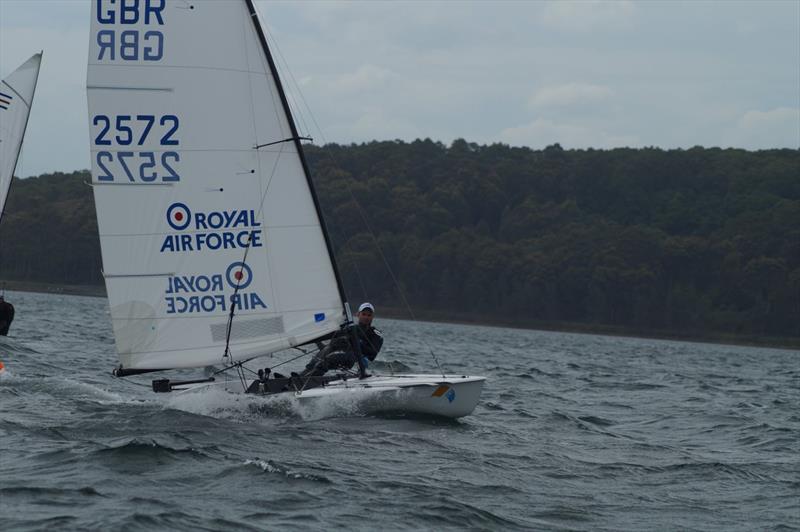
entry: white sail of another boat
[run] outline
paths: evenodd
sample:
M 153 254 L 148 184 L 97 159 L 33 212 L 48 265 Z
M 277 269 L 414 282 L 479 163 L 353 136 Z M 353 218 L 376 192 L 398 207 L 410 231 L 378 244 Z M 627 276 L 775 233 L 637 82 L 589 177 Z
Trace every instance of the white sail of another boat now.
M 132 370 L 194 367 L 243 360 L 307 342 L 339 329 L 345 318 L 345 301 L 302 154 L 299 139 L 251 1 L 178 1 L 126 3 L 93 1 L 87 84 L 93 183 L 104 270 L 118 355 L 123 368 Z M 236 317 L 228 329 L 232 297 Z M 229 338 L 231 359 L 222 359 Z
M 0 220 L 2 215 L 19 156 L 34 96 L 40 68 L 42 52 L 34 55 L 13 72 L 0 82 Z

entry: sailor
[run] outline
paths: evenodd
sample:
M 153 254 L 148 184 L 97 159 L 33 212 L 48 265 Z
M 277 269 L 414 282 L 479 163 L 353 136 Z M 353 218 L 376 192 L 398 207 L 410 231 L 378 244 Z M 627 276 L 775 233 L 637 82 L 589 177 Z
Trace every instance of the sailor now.
M 12 305 L 4 300 L 4 296 L 0 295 L 0 335 L 7 336 L 9 329 L 15 313 L 13 305 Z
M 354 335 L 348 331 L 343 331 L 333 338 L 327 346 L 320 350 L 306 367 L 300 376 L 320 376 L 332 369 L 351 369 L 358 361 L 356 351 L 352 343 Z M 358 322 L 355 328 L 363 364 L 365 368 L 376 358 L 383 344 L 383 339 L 379 330 L 372 326 L 375 310 L 371 303 L 365 302 L 359 306 L 357 317 Z

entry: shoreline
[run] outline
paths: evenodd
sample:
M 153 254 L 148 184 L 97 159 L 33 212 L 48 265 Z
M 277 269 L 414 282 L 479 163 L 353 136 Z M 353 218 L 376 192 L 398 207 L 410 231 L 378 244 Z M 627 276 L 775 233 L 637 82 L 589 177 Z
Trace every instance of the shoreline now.
M 514 320 L 496 320 L 491 317 L 453 311 L 418 310 L 415 317 L 418 321 L 519 329 L 635 338 L 680 341 L 754 347 L 800 350 L 800 338 L 774 337 L 764 337 L 715 332 L 689 332 L 682 334 L 672 331 L 637 329 L 611 325 L 567 322 L 546 322 L 522 318 Z M 4 281 L 0 286 L 9 291 L 85 296 L 106 298 L 106 288 L 102 285 L 74 285 L 21 281 Z M 394 307 L 385 307 L 380 310 L 379 317 L 408 321 L 415 321 L 406 310 Z
M 612 325 L 570 322 L 545 322 L 531 319 L 505 320 L 495 320 L 487 316 L 438 311 L 415 311 L 417 321 L 504 328 L 593 335 L 702 343 L 795 350 L 800 351 L 800 338 L 782 337 L 761 337 L 754 335 L 740 335 L 717 332 L 697 332 L 681 334 L 673 331 L 635 329 Z M 378 316 L 407 321 L 415 321 L 407 312 L 396 308 L 384 308 Z
M 58 284 L 27 281 L 2 281 L 0 284 L 0 289 L 10 291 L 69 295 L 73 295 L 105 298 L 107 294 L 104 286 L 98 285 L 80 285 Z

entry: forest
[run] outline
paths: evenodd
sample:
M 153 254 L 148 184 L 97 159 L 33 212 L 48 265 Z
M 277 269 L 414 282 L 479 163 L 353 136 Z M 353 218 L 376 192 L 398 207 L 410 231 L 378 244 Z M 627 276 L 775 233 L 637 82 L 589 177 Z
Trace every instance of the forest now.
M 304 146 L 347 292 L 353 302 L 367 299 L 396 316 L 406 317 L 409 305 L 417 317 L 549 328 L 704 338 L 800 338 L 800 150 L 783 149 L 756 151 L 711 148 L 661 149 L 564 150 L 556 144 L 541 150 L 455 141 L 449 145 L 429 140 L 385 141 L 346 145 Z M 99 245 L 89 172 L 53 173 L 14 181 L 0 228 L 0 280 L 92 285 L 103 284 Z

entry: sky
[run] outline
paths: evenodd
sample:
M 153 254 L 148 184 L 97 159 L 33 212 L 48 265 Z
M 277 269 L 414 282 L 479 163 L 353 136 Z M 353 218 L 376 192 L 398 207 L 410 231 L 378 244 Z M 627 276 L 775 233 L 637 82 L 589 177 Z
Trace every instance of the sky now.
M 499 142 L 538 149 L 558 142 L 565 148 L 661 147 L 686 148 L 698 145 L 751 149 L 800 148 L 800 0 L 764 1 L 492 1 L 358 1 L 257 1 L 287 89 L 300 104 L 297 119 L 301 133 L 310 134 L 316 143 L 427 138 L 449 143 L 458 138 L 482 144 Z M 89 0 L 0 0 L 0 77 L 5 77 L 32 54 L 44 49 L 42 70 L 16 175 L 25 176 L 89 168 L 89 137 L 85 86 L 90 12 Z

